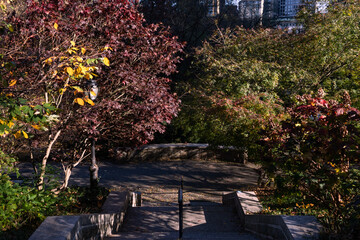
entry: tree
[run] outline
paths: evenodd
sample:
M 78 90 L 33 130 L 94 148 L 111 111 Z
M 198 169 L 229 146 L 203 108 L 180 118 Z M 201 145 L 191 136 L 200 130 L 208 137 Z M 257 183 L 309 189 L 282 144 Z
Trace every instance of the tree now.
M 238 29 L 238 33 L 228 30 L 224 32 L 220 30 L 208 41 L 204 43 L 203 47 L 197 49 L 192 71 L 194 75 L 188 83 L 183 84 L 184 95 L 183 100 L 184 108 L 174 123 L 177 131 L 194 141 L 203 141 L 218 145 L 230 145 L 235 147 L 246 148 L 250 151 L 252 159 L 257 151 L 256 143 L 260 138 L 258 133 L 268 120 L 281 117 L 282 109 L 280 100 L 275 91 L 278 85 L 278 72 L 272 70 L 276 68 L 276 63 L 261 61 L 249 56 L 255 43 L 260 47 L 261 41 L 269 36 L 269 32 L 264 31 L 260 34 L 251 30 Z
M 359 190 L 360 172 L 355 165 L 359 163 L 359 143 L 360 111 L 352 107 L 349 94 L 345 91 L 343 95 L 343 101 L 339 103 L 333 99 L 325 100 L 323 91 L 321 88 L 317 97 L 306 95 L 298 97 L 299 103 L 288 109 L 289 118 L 278 124 L 269 125 L 263 136 L 263 145 L 266 146 L 263 161 L 269 175 L 275 178 L 277 189 L 283 196 L 299 193 L 304 202 L 311 205 L 316 209 L 325 209 L 327 215 L 320 217 L 330 233 L 346 234 L 344 238 L 349 239 L 356 236 L 356 223 L 358 227 L 359 208 L 356 212 L 355 201 L 360 194 Z
M 154 132 L 164 132 L 164 122 L 170 122 L 171 118 L 176 115 L 179 103 L 175 94 L 170 93 L 168 76 L 176 70 L 176 64 L 180 59 L 176 54 L 181 51 L 182 45 L 160 25 L 146 25 L 141 14 L 127 0 L 107 0 L 95 2 L 83 0 L 69 1 L 28 1 L 25 13 L 21 15 L 12 15 L 6 19 L 6 24 L 11 24 L 13 31 L 7 31 L 2 35 L 1 50 L 5 61 L 13 61 L 17 70 L 11 73 L 17 78 L 17 91 L 32 103 L 39 102 L 47 102 L 57 108 L 58 122 L 48 128 L 49 146 L 55 143 L 63 133 L 62 143 L 71 143 L 71 136 L 76 136 L 77 142 L 83 142 L 85 150 L 88 137 L 97 140 L 108 147 L 125 145 L 132 146 L 145 143 L 153 138 Z M 90 79 L 96 79 L 100 89 L 99 97 L 94 104 L 89 98 L 90 92 L 86 90 L 86 82 Z M 78 162 L 67 152 L 63 152 L 73 161 L 66 169 L 70 169 Z M 80 160 L 85 156 L 84 151 L 71 154 Z M 33 140 L 43 143 L 42 136 L 34 134 L 41 138 Z
M 303 24 L 305 31 L 301 33 L 292 33 L 275 29 L 244 29 L 239 27 L 235 29 L 218 30 L 209 41 L 204 42 L 203 46 L 198 48 L 191 68 L 187 74 L 188 82 L 181 85 L 178 95 L 185 96 L 182 100 L 184 107 L 179 119 L 174 122 L 176 124 L 173 128 L 180 134 L 184 133 L 189 138 L 205 140 L 204 135 L 205 131 L 194 126 L 203 126 L 207 124 L 193 124 L 194 119 L 208 122 L 216 121 L 209 116 L 206 121 L 198 115 L 205 116 L 206 111 L 198 102 L 198 98 L 190 95 L 198 94 L 194 89 L 201 91 L 204 95 L 214 97 L 221 96 L 222 100 L 230 99 L 234 100 L 249 96 L 258 96 L 265 93 L 272 102 L 279 103 L 285 107 L 293 105 L 296 95 L 314 92 L 321 87 L 331 96 L 339 100 L 342 90 L 346 89 L 352 97 L 354 106 L 358 107 L 359 81 L 358 77 L 359 67 L 358 53 L 359 49 L 358 35 L 360 31 L 358 23 L 360 16 L 360 5 L 358 1 L 349 1 L 335 4 L 328 9 L 328 14 L 325 15 L 304 10 L 299 17 L 299 21 Z M 218 120 L 217 126 L 227 125 L 223 120 Z M 187 114 L 185 112 L 194 112 L 200 115 Z M 224 135 L 230 135 L 223 131 Z M 222 144 L 226 144 L 225 138 Z

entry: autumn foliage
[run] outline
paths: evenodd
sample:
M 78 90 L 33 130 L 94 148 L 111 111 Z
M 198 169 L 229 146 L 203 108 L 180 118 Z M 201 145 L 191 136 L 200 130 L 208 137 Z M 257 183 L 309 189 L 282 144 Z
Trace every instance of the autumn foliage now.
M 71 116 L 73 127 L 67 126 L 72 131 L 85 128 L 85 133 L 97 137 L 101 136 L 102 140 L 110 140 L 114 143 L 125 145 L 143 144 L 152 139 L 155 132 L 164 132 L 164 124 L 177 114 L 179 103 L 176 96 L 170 92 L 168 76 L 175 72 L 179 58 L 176 54 L 181 51 L 182 45 L 160 25 L 146 25 L 142 15 L 126 0 L 87 1 L 83 0 L 67 1 L 27 1 L 26 11 L 22 14 L 9 15 L 6 20 L 12 27 L 11 32 L 8 28 L 3 36 L 1 49 L 4 54 L 3 61 L 13 62 L 13 71 L 2 69 L 3 78 L 13 78 L 17 80 L 17 88 L 28 99 L 33 102 L 44 102 L 44 90 L 57 99 L 62 94 L 62 103 L 56 106 L 62 110 L 73 108 L 74 102 L 87 107 L 75 108 L 76 113 Z M 90 79 L 95 79 L 101 90 L 95 105 L 86 98 L 86 81 Z M 66 115 L 69 111 L 62 111 L 59 115 Z
M 24 151 L 24 144 L 30 151 L 29 157 L 34 161 L 35 174 L 39 174 L 38 185 L 39 190 L 43 188 L 47 162 L 49 158 L 60 160 L 63 164 L 65 179 L 61 189 L 66 187 L 72 169 L 89 155 L 89 144 L 94 140 L 105 149 L 121 146 L 134 146 L 144 144 L 153 139 L 154 133 L 165 131 L 165 123 L 169 123 L 179 110 L 179 101 L 175 94 L 171 93 L 169 76 L 176 71 L 176 65 L 180 60 L 177 54 L 181 52 L 183 46 L 162 25 L 147 25 L 142 16 L 131 2 L 126 0 L 109 0 L 93 1 L 83 0 L 65 1 L 46 0 L 42 1 L 32 0 L 24 1 L 8 1 L 7 6 L 1 5 L 4 13 L 1 17 L 0 32 L 0 74 L 4 100 L 0 102 L 4 113 L 8 111 L 16 114 L 7 118 L 2 115 L 1 130 L 7 137 L 0 144 L 10 152 L 14 151 L 13 136 L 17 138 L 24 137 L 28 139 L 19 145 Z M 46 149 L 42 155 L 41 166 L 39 170 L 35 167 L 34 151 L 42 148 Z M 96 91 L 92 87 L 96 81 L 99 91 L 95 102 Z M 12 99 L 15 103 L 9 107 L 5 104 L 8 99 Z M 14 131 L 9 131 L 9 124 Z M 20 110 L 14 112 L 13 108 Z
M 288 109 L 289 119 L 283 121 L 279 124 L 272 124 L 264 133 L 263 145 L 267 147 L 263 162 L 269 176 L 274 178 L 278 189 L 282 195 L 289 195 L 299 193 L 304 202 L 311 204 L 316 208 L 325 209 L 326 215 L 319 216 L 324 224 L 331 233 L 341 233 L 352 235 L 355 228 L 350 224 L 358 224 L 358 207 L 355 202 L 360 193 L 359 188 L 360 173 L 357 167 L 359 163 L 359 143 L 360 111 L 352 107 L 349 95 L 345 90 L 343 99 L 340 103 L 334 100 L 324 100 L 323 91 L 319 90 L 320 96 L 303 95 L 298 97 L 299 104 Z

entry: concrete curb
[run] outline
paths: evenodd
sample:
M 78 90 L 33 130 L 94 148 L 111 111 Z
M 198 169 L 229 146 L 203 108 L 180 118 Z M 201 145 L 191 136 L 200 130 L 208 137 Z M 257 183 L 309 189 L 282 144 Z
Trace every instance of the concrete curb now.
M 319 238 L 322 226 L 321 225 L 314 216 L 297 216 L 275 215 L 271 215 L 257 214 L 262 211 L 262 207 L 257 198 L 255 192 L 242 192 L 238 191 L 223 196 L 223 204 L 235 206 L 237 212 L 240 219 L 240 223 L 244 230 L 252 233 L 261 239 L 288 240 L 294 240 L 317 239 Z
M 111 192 L 103 206 L 103 213 L 97 214 L 91 214 L 75 216 L 53 216 L 47 217 L 39 227 L 31 236 L 28 240 L 45 240 L 49 239 L 56 240 L 80 240 L 84 239 L 89 240 L 98 239 L 102 239 L 114 232 L 118 232 L 123 223 L 126 212 L 130 203 L 130 194 L 127 192 Z

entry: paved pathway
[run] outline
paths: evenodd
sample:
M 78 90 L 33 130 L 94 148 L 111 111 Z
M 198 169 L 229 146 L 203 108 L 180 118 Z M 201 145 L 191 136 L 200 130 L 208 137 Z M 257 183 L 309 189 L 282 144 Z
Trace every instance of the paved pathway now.
M 111 187 L 146 188 L 157 186 L 166 186 L 169 188 L 178 187 L 181 176 L 183 176 L 185 185 L 188 190 L 193 189 L 201 191 L 213 190 L 222 191 L 231 191 L 246 187 L 255 187 L 258 179 L 258 174 L 254 166 L 246 166 L 242 164 L 218 162 L 192 161 L 183 161 L 149 162 L 141 163 L 117 164 L 106 162 L 99 163 L 99 168 L 100 185 Z M 89 174 L 88 165 L 84 164 L 73 169 L 72 175 L 70 179 L 70 184 L 83 185 L 88 185 Z M 19 163 L 20 172 L 29 176 L 32 172 L 31 163 Z
M 140 240 L 153 239 L 165 239 L 169 240 L 178 238 L 178 226 L 177 193 L 181 177 L 183 177 L 184 185 L 184 202 L 192 204 L 184 208 L 184 240 L 194 240 L 199 239 L 218 240 L 222 239 L 257 240 L 254 236 L 240 231 L 237 217 L 232 209 L 219 205 L 212 206 L 195 204 L 197 200 L 206 200 L 214 202 L 221 202 L 221 197 L 223 193 L 257 187 L 258 173 L 255 166 L 231 163 L 182 160 L 184 161 L 170 161 L 118 164 L 107 162 L 99 163 L 99 168 L 100 185 L 112 188 L 125 188 L 142 192 L 145 207 L 131 208 L 128 215 L 122 232 L 113 236 L 108 240 L 121 239 L 136 239 Z M 70 185 L 88 185 L 89 179 L 88 165 L 82 165 L 73 169 L 73 173 L 70 180 Z M 22 162 L 19 166 L 21 174 L 30 176 L 32 172 L 31 164 Z

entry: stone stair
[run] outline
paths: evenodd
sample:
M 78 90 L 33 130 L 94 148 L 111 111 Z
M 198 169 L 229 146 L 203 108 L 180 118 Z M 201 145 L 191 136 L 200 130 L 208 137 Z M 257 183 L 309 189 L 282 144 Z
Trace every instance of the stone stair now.
M 195 205 L 184 206 L 184 227 L 183 240 L 199 240 L 203 239 L 212 240 L 218 240 L 222 239 L 227 240 L 257 240 L 257 238 L 251 234 L 242 231 L 238 217 L 235 211 L 232 207 L 220 205 L 222 204 L 198 203 Z M 120 232 L 112 235 L 106 238 L 107 240 L 122 239 L 137 240 L 164 239 L 168 240 L 177 239 L 179 235 L 178 230 L 178 207 L 161 207 L 133 207 L 129 208 L 124 224 Z

